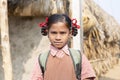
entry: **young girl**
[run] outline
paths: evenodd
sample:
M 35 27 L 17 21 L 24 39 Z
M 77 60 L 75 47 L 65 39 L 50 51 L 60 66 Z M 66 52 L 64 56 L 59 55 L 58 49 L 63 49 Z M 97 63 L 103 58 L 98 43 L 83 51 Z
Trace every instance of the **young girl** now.
M 42 67 L 40 65 L 38 60 L 36 61 L 35 66 L 33 70 L 31 80 L 80 80 L 76 77 L 76 73 L 74 67 L 75 67 L 73 63 L 72 56 L 71 58 L 70 52 L 68 46 L 68 42 L 71 37 L 71 35 L 76 36 L 77 34 L 77 30 L 79 27 L 79 25 L 77 25 L 77 21 L 75 19 L 71 20 L 67 15 L 63 14 L 54 14 L 50 16 L 46 19 L 46 22 L 40 24 L 40 27 L 42 27 L 41 32 L 44 36 L 48 35 L 48 37 L 51 43 L 50 45 L 50 49 L 48 57 L 47 56 L 46 67 L 44 73 L 43 72 Z M 95 75 L 93 70 L 89 62 L 85 56 L 84 54 L 81 54 L 82 61 L 81 64 L 81 80 L 94 80 L 95 79 Z M 41 55 L 42 57 L 42 54 Z

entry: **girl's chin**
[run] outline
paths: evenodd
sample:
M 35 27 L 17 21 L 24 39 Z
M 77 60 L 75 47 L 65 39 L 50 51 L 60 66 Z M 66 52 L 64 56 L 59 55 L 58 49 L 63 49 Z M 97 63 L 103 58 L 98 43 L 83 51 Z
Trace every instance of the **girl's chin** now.
M 64 47 L 58 46 L 54 46 L 58 49 L 62 49 Z
M 62 49 L 64 46 L 57 45 L 53 46 L 56 47 L 58 49 Z
M 62 49 L 64 46 L 65 45 L 57 44 L 52 44 L 55 48 L 60 49 Z

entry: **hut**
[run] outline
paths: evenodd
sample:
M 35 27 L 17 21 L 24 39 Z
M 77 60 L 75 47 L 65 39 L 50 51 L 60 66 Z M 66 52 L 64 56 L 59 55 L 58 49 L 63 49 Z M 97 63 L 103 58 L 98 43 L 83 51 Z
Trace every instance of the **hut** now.
M 41 32 L 40 34 L 40 29 L 38 26 L 39 23 L 45 20 L 45 17 L 51 15 L 49 14 L 58 13 L 65 13 L 69 15 L 70 16 L 72 16 L 72 12 L 71 5 L 72 0 L 8 0 L 8 17 L 9 27 L 10 47 L 11 55 L 13 72 L 14 76 L 14 80 L 29 80 L 30 76 L 30 72 L 32 71 L 33 65 L 38 55 L 44 51 L 44 50 L 49 48 L 48 43 L 49 45 L 49 41 L 46 37 L 42 37 Z M 97 76 L 99 76 L 105 73 L 110 69 L 116 64 L 117 64 L 118 59 L 117 59 L 116 55 L 120 53 L 120 30 L 119 32 L 120 26 L 114 18 L 108 14 L 103 10 L 92 0 L 84 0 L 82 4 L 83 5 L 82 14 L 82 18 L 84 35 L 83 39 L 84 39 L 83 47 L 85 55 L 87 56 L 91 63 L 92 64 Z M 4 75 L 2 66 L 0 66 L 0 80 L 4 80 Z M 2 65 L 2 56 L 0 53 L 0 65 Z

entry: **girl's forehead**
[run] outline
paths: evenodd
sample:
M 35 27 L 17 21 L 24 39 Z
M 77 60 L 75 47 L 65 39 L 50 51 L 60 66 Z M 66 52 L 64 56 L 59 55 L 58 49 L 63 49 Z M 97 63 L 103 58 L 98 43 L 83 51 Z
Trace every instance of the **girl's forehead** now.
M 52 24 L 50 27 L 50 29 L 69 29 L 67 25 L 63 22 L 59 22 Z
M 55 24 L 60 25 L 65 25 L 67 23 L 59 21 L 57 22 L 51 24 L 53 25 L 57 25 Z

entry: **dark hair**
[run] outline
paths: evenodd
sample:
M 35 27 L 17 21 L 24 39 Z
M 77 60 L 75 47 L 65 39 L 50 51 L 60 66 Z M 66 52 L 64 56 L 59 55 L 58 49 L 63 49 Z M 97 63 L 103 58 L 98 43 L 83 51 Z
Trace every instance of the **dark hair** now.
M 49 30 L 52 24 L 59 22 L 64 22 L 70 31 L 71 29 L 72 31 L 72 35 L 75 36 L 76 36 L 78 32 L 76 27 L 74 26 L 76 25 L 72 25 L 72 21 L 67 15 L 63 14 L 54 14 L 50 16 L 49 16 L 47 20 L 45 21 L 47 22 L 42 23 L 42 26 L 40 23 L 41 28 L 42 27 L 41 31 L 42 35 L 46 36 L 47 34 L 47 30 Z

